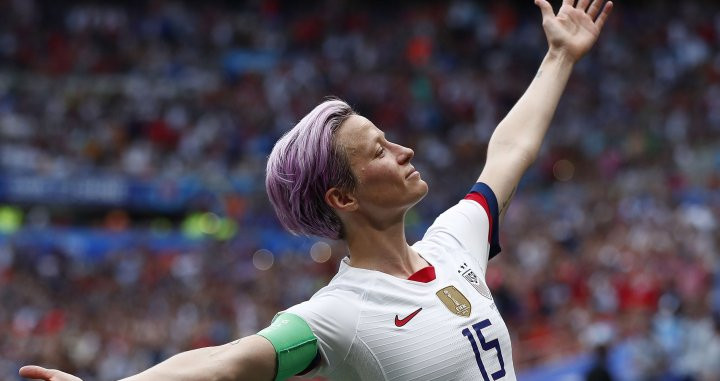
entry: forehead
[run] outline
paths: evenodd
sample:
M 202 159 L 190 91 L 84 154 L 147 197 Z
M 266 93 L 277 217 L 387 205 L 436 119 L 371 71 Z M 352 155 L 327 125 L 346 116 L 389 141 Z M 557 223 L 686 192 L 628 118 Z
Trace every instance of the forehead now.
M 382 131 L 377 128 L 371 121 L 364 117 L 359 115 L 352 115 L 341 125 L 337 132 L 337 142 L 344 147 L 348 154 L 353 154 L 373 149 L 375 143 L 378 137 L 382 135 Z

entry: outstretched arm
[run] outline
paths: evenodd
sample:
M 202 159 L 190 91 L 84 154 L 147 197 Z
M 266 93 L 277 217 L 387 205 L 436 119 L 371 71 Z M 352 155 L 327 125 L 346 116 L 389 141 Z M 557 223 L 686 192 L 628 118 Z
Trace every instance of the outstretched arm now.
M 535 0 L 535 4 L 540 8 L 549 49 L 535 77 L 526 91 L 507 115 L 496 128 L 489 142 L 486 163 L 478 181 L 486 183 L 494 192 L 498 200 L 501 218 L 504 214 L 522 175 L 536 158 L 542 142 L 575 63 L 594 45 L 613 6 L 612 1 L 594 0 L 564 0 L 560 9 L 556 15 L 547 0 Z
M 252 335 L 231 343 L 219 346 L 196 349 L 178 354 L 159 364 L 141 373 L 123 380 L 124 381 L 194 380 L 272 380 L 275 375 L 276 353 L 271 343 L 262 336 Z M 20 369 L 20 375 L 27 378 L 38 379 L 48 381 L 82 381 L 77 377 L 57 370 L 47 369 L 37 366 L 27 366 Z

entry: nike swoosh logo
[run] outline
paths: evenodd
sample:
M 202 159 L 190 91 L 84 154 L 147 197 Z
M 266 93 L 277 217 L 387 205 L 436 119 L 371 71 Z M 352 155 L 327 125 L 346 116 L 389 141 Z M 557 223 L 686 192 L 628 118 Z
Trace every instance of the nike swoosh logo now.
M 411 319 L 415 317 L 422 309 L 423 308 L 418 308 L 418 309 L 409 315 L 402 319 L 399 318 L 397 314 L 395 317 L 395 324 L 397 327 L 401 327 L 408 323 Z

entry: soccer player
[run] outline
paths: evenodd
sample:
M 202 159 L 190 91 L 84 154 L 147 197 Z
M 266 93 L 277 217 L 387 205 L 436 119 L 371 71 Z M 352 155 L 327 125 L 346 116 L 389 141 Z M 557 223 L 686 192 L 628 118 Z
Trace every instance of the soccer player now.
M 515 380 L 509 333 L 484 281 L 487 261 L 499 252 L 498 226 L 524 171 L 533 163 L 574 64 L 593 46 L 614 4 L 600 0 L 565 0 L 556 15 L 547 0 L 534 0 L 541 11 L 549 50 L 529 88 L 492 134 L 485 164 L 477 182 L 465 197 L 438 217 L 420 241 L 411 246 L 405 240 L 404 219 L 407 211 L 427 194 L 428 186 L 411 163 L 414 151 L 387 140 L 380 129 L 340 100 L 329 100 L 316 107 L 276 144 L 268 160 L 266 186 L 271 201 L 283 225 L 292 232 L 346 240 L 349 252 L 332 281 L 309 300 L 277 314 L 270 326 L 259 333 L 228 344 L 183 352 L 127 380 L 282 380 L 297 374 L 322 375 L 334 380 Z M 35 366 L 22 367 L 21 376 L 54 381 L 80 380 L 76 376 Z

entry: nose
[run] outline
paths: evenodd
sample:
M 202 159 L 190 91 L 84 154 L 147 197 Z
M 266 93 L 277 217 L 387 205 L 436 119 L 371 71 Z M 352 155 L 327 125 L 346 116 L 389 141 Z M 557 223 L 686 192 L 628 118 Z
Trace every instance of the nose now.
M 403 145 L 398 145 L 399 151 L 399 153 L 397 157 L 398 163 L 402 165 L 408 163 L 414 156 L 414 152 L 411 148 L 402 146 Z

